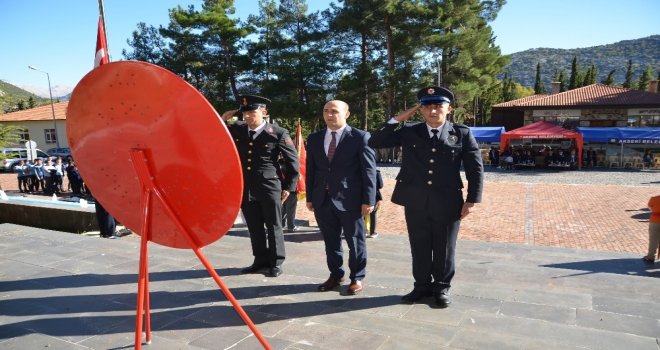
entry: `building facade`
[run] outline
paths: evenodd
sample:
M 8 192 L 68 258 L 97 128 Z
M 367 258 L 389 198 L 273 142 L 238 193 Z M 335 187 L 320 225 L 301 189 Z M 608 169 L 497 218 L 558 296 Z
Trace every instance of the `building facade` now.
M 649 85 L 648 91 L 639 91 L 599 84 L 595 84 L 559 93 L 558 88 L 558 83 L 553 83 L 553 94 L 535 95 L 494 105 L 492 109 L 491 125 L 505 126 L 506 130 L 512 130 L 539 121 L 550 122 L 567 129 L 574 129 L 578 127 L 660 127 L 660 94 L 657 93 L 658 81 L 654 80 Z
M 0 125 L 7 126 L 11 125 L 16 126 L 22 129 L 21 136 L 21 141 L 16 145 L 9 145 L 10 147 L 17 146 L 23 146 L 25 141 L 30 140 L 37 142 L 37 148 L 45 151 L 46 149 L 57 147 L 58 141 L 60 147 L 69 147 L 66 132 L 66 113 L 68 101 L 56 103 L 51 108 L 50 104 L 30 109 L 13 112 L 4 114 L 0 114 Z

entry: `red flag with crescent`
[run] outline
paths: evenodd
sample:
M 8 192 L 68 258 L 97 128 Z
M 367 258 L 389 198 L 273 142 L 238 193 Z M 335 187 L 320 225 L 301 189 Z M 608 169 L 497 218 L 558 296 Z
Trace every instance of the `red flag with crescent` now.
M 99 15 L 98 27 L 97 36 L 96 50 L 94 64 L 95 68 L 101 65 L 109 63 L 107 43 L 104 27 L 103 18 Z
M 295 146 L 298 151 L 300 167 L 299 168 L 299 178 L 297 184 L 297 191 L 299 200 L 305 198 L 306 190 L 305 182 L 306 172 L 306 151 L 302 134 L 301 121 L 299 117 L 295 138 Z

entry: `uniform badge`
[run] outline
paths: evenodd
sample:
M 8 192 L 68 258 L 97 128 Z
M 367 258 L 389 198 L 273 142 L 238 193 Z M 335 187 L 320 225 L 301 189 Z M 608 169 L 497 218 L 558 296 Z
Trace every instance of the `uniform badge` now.
M 287 137 L 285 140 L 285 144 L 289 145 L 293 145 L 293 143 L 291 139 L 292 138 Z
M 450 145 L 453 145 L 457 143 L 458 141 L 458 137 L 455 135 L 449 135 L 447 139 L 447 143 Z
M 271 127 L 268 127 L 267 132 L 270 134 L 272 134 L 274 131 L 275 130 Z
M 430 95 L 434 94 L 435 90 L 433 88 L 429 88 L 427 91 L 428 94 Z

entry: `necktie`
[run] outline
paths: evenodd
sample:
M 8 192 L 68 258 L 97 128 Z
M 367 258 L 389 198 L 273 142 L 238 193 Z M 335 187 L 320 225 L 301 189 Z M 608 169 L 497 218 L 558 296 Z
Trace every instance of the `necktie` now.
M 436 146 L 438 140 L 438 136 L 439 130 L 435 129 L 431 129 L 431 131 L 433 134 L 432 138 L 431 136 L 432 145 L 435 146 Z
M 332 161 L 336 148 L 336 132 L 332 131 L 331 134 L 332 138 L 329 145 L 328 150 L 327 156 L 329 161 Z
M 249 130 L 249 134 L 250 138 L 251 139 L 253 140 L 256 133 L 257 132 L 253 130 Z

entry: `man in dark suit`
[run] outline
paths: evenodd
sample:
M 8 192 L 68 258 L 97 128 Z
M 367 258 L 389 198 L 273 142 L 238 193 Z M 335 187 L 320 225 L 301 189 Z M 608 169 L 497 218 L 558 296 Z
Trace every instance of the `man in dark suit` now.
M 331 276 L 322 284 L 317 287 L 320 292 L 335 289 L 344 280 L 343 255 L 341 238 L 342 232 L 349 247 L 349 275 L 351 282 L 345 294 L 354 295 L 362 292 L 367 260 L 365 227 L 363 217 L 373 211 L 376 195 L 376 166 L 374 150 L 368 146 L 369 133 L 349 126 L 346 121 L 350 114 L 348 105 L 344 101 L 332 100 L 324 106 L 323 115 L 327 128 L 309 136 L 307 142 L 306 178 L 307 206 L 314 214 L 324 239 L 327 263 Z
M 445 88 L 433 86 L 418 90 L 420 104 L 403 112 L 382 125 L 374 134 L 369 143 L 370 147 L 390 147 L 401 144 L 403 151 L 403 160 L 392 197 L 392 202 L 403 206 L 411 246 L 414 283 L 414 291 L 402 297 L 402 303 L 413 303 L 423 298 L 433 295 L 437 306 L 441 308 L 447 307 L 451 302 L 449 295 L 450 284 L 455 272 L 455 251 L 460 221 L 467 216 L 474 204 L 481 201 L 483 181 L 483 167 L 479 147 L 468 127 L 447 121 L 454 98 L 453 93 Z M 419 109 L 425 122 L 401 127 L 397 130 L 398 125 L 413 116 Z M 468 183 L 467 196 L 465 203 L 462 192 L 463 183 L 459 172 L 462 164 Z
M 268 267 L 268 277 L 278 277 L 283 271 L 281 266 L 285 258 L 285 251 L 282 224 L 282 203 L 296 188 L 299 166 L 297 153 L 287 130 L 263 120 L 267 114 L 266 104 L 271 101 L 260 96 L 246 95 L 240 98 L 240 109 L 228 111 L 221 116 L 224 122 L 239 110 L 243 113 L 244 121 L 228 126 L 241 160 L 244 185 L 241 209 L 246 221 L 250 236 L 254 260 L 252 265 L 243 269 L 241 273 L 254 273 Z M 280 155 L 283 159 L 283 169 L 278 162 Z M 279 173 L 284 174 L 282 180 Z

